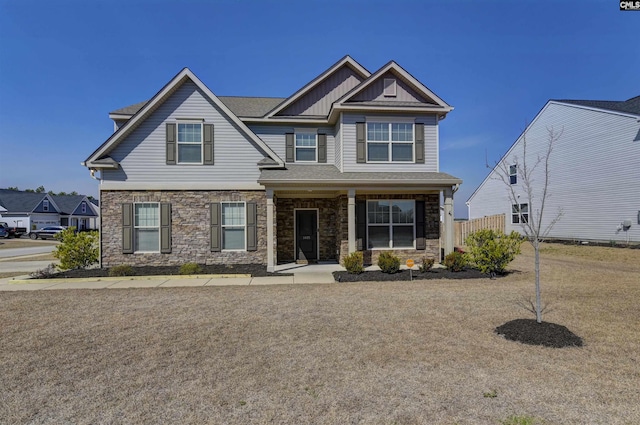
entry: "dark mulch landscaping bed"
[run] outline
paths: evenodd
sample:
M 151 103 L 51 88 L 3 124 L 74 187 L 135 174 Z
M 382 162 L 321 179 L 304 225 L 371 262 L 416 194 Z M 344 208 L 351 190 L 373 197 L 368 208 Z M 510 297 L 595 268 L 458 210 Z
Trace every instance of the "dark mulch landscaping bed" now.
M 538 323 L 533 319 L 515 319 L 500 326 L 495 329 L 496 333 L 510 340 L 532 345 L 541 345 L 554 348 L 573 347 L 581 347 L 583 343 L 582 339 L 573 333 L 564 326 L 547 322 Z
M 251 274 L 252 277 L 271 276 L 288 276 L 291 274 L 279 273 L 270 273 L 266 271 L 266 266 L 257 264 L 238 264 L 233 266 L 223 265 L 201 265 L 202 272 L 197 274 Z M 84 278 L 109 277 L 109 268 L 104 268 L 100 269 L 84 269 L 70 270 L 56 273 L 46 277 L 37 277 L 40 278 Z M 132 276 L 146 276 L 169 275 L 180 275 L 180 266 L 132 266 L 133 272 Z
M 351 274 L 345 271 L 336 271 L 332 273 L 337 282 L 350 282 L 373 281 L 409 281 L 411 278 L 409 270 L 400 270 L 399 272 L 391 274 L 378 271 L 366 271 L 360 274 Z M 453 272 L 446 269 L 437 268 L 424 273 L 415 270 L 412 272 L 413 280 L 434 279 L 469 279 L 488 278 L 489 275 L 482 273 L 476 269 L 468 268 L 459 272 Z

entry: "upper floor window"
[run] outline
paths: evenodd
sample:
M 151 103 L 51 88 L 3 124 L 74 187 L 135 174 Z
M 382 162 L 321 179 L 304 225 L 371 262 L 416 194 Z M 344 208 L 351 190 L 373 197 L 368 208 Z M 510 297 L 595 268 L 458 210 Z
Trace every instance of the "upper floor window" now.
M 529 219 L 528 203 L 523 204 L 512 204 L 512 224 L 528 223 Z
M 414 162 L 414 132 L 413 123 L 399 123 L 367 122 L 367 162 Z
M 45 199 L 44 201 L 43 199 L 43 210 L 44 212 L 48 212 L 49 210 L 49 201 Z
M 376 200 L 367 202 L 367 218 L 368 242 L 369 248 L 378 248 L 382 249 L 395 248 L 413 248 L 415 239 L 415 201 L 411 200 Z
M 244 250 L 246 238 L 245 236 L 246 226 L 246 211 L 244 202 L 222 202 L 221 207 L 222 246 L 222 250 Z
M 178 163 L 185 163 L 202 164 L 202 151 L 203 147 L 202 134 L 202 123 L 177 123 L 177 135 Z
M 295 162 L 317 162 L 317 134 L 308 132 L 296 132 L 295 137 Z
M 136 203 L 134 206 L 134 250 L 137 252 L 160 252 L 160 207 L 158 203 Z
M 517 183 L 517 165 L 510 165 L 509 168 L 509 176 L 510 184 L 512 185 Z

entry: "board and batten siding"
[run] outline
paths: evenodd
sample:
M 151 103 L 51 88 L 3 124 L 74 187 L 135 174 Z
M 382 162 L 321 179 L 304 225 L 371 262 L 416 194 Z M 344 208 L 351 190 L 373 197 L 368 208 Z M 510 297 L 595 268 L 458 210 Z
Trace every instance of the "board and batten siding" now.
M 342 160 L 342 172 L 438 172 L 438 122 L 435 115 L 418 115 L 414 116 L 406 115 L 399 117 L 403 120 L 410 118 L 414 118 L 416 123 L 420 123 L 424 124 L 424 133 L 425 163 L 409 163 L 405 162 L 389 163 L 357 163 L 356 150 L 356 122 L 366 122 L 367 117 L 372 118 L 373 114 L 364 115 L 358 114 L 350 114 L 344 113 L 341 120 Z M 388 114 L 381 117 L 389 118 Z
M 232 175 L 235 182 L 256 182 L 260 173 L 257 163 L 265 157 L 266 153 L 242 131 L 213 103 L 189 80 L 181 86 L 161 105 L 114 149 L 109 155 L 121 165 L 118 170 L 104 170 L 103 181 L 152 182 L 228 182 Z M 204 123 L 214 125 L 214 165 L 179 164 L 170 166 L 166 164 L 165 122 L 175 122 L 183 118 L 204 119 Z
M 640 207 L 640 157 L 639 125 L 637 118 L 561 104 L 549 103 L 540 113 L 526 133 L 528 162 L 533 161 L 538 155 L 543 156 L 546 148 L 548 127 L 563 132 L 555 145 L 550 162 L 550 181 L 543 225 L 547 225 L 561 208 L 563 215 L 551 230 L 549 237 L 569 240 L 626 241 L 628 236 L 630 241 L 640 242 L 640 224 L 638 224 Z M 496 177 L 493 171 L 469 200 L 469 219 L 502 213 L 506 214 L 506 231 L 521 231 L 520 224 L 511 224 L 511 208 L 506 185 Z M 506 155 L 509 164 L 514 163 L 514 157 L 522 158 L 522 135 Z M 631 220 L 631 227 L 628 232 L 616 230 L 624 220 Z M 534 178 L 536 182 L 543 182 L 543 168 L 539 166 Z M 525 203 L 525 193 L 517 184 L 517 193 L 521 194 L 520 203 Z
M 356 102 L 361 101 L 412 102 L 429 103 L 433 104 L 433 101 L 428 101 L 414 90 L 407 84 L 390 71 L 381 76 L 368 87 L 366 88 L 360 93 L 353 97 L 352 101 Z M 396 96 L 384 96 L 384 79 L 394 79 L 396 82 Z
M 286 143 L 285 138 L 287 133 L 295 133 L 295 129 L 303 129 L 322 134 L 326 134 L 327 138 L 327 160 L 326 164 L 332 165 L 335 157 L 335 146 L 334 127 L 322 127 L 303 125 L 302 124 L 294 126 L 291 125 L 285 126 L 281 125 L 249 125 L 249 128 L 273 150 L 280 158 L 285 159 L 286 157 L 285 147 Z

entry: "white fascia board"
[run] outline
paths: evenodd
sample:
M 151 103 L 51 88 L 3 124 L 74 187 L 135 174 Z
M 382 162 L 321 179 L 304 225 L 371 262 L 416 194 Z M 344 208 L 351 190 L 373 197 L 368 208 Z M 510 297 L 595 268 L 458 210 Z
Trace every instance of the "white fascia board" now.
M 365 113 L 368 112 L 396 113 L 410 114 L 411 113 L 426 113 L 435 114 L 440 116 L 444 116 L 454 108 L 447 110 L 440 107 L 430 107 L 426 106 L 422 107 L 392 106 L 359 105 L 342 104 L 340 105 L 334 104 L 331 109 L 329 116 L 328 123 L 335 122 L 339 113 L 352 111 Z
M 140 190 L 229 190 L 265 190 L 264 186 L 255 182 L 130 182 L 102 181 L 100 185 L 100 190 L 123 190 L 127 191 Z
M 369 77 L 372 74 L 347 54 L 345 57 L 319 75 L 310 82 L 308 83 L 295 93 L 265 115 L 266 119 L 272 117 L 279 112 L 285 109 L 310 91 L 332 74 L 337 70 L 348 64 L 361 75 L 365 79 Z
M 194 82 L 198 86 L 236 125 L 270 156 L 277 162 L 284 166 L 284 161 L 266 144 L 254 133 L 234 114 L 230 110 L 223 102 L 219 100 L 203 82 L 195 76 L 191 70 L 184 68 L 130 119 L 91 155 L 85 162 L 89 164 L 102 156 L 119 143 L 124 136 L 132 129 L 145 119 L 148 112 L 154 108 L 170 93 L 187 78 Z
M 110 119 L 115 120 L 126 120 L 130 119 L 133 115 L 129 114 L 111 114 L 110 112 L 109 117 Z

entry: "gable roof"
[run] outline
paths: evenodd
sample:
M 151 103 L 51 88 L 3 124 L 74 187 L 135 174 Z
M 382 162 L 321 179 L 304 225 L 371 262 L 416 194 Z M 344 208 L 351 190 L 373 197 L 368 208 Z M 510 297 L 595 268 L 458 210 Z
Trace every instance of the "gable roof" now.
M 52 197 L 59 208 L 60 213 L 65 214 L 71 215 L 78 207 L 84 200 L 92 211 L 93 211 L 91 203 L 85 195 L 53 195 Z
M 625 101 L 614 101 L 592 100 L 551 100 L 553 101 L 563 103 L 589 107 L 593 108 L 640 115 L 640 96 L 636 96 Z
M 45 199 L 49 199 L 57 210 L 59 210 L 54 200 L 46 193 L 39 193 L 20 191 L 5 189 L 0 189 L 0 205 L 5 208 L 7 213 L 30 213 L 37 208 L 40 203 Z
M 367 78 L 371 75 L 369 71 L 348 55 L 346 55 L 341 59 L 300 89 L 275 108 L 268 112 L 265 116 L 267 118 L 272 117 L 278 113 L 283 111 L 288 107 L 318 86 L 330 76 L 343 67 L 348 66 L 361 76 L 363 78 Z
M 172 79 L 122 126 L 114 133 L 95 151 L 81 164 L 89 168 L 110 168 L 117 167 L 117 163 L 113 164 L 105 164 L 97 161 L 105 160 L 106 155 L 125 138 L 142 122 L 173 94 L 185 81 L 190 80 L 242 131 L 265 152 L 280 165 L 284 165 L 284 161 L 265 143 L 254 133 L 200 80 L 188 68 L 184 68 Z

